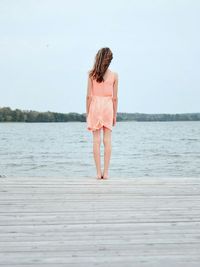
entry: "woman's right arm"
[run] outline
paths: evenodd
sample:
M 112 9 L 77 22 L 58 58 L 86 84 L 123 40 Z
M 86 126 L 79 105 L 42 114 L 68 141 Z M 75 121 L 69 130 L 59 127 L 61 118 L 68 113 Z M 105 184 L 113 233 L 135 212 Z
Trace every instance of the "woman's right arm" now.
M 113 89 L 113 115 L 116 120 L 117 115 L 118 101 L 118 73 L 115 72 L 115 79 Z
M 88 76 L 87 88 L 86 101 L 86 116 L 88 116 L 89 110 L 90 105 L 92 96 L 92 82 L 90 77 Z

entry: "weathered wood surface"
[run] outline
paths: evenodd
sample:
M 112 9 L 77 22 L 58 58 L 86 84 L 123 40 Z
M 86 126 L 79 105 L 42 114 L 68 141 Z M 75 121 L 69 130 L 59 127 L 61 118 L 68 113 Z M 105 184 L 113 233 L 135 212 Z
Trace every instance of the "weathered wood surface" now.
M 200 266 L 200 178 L 155 178 L 149 177 L 128 179 L 112 178 L 108 180 L 97 180 L 91 177 L 81 178 L 75 178 L 15 177 L 0 178 L 0 266 L 28 266 L 48 267 L 75 266 L 90 266 L 157 267 L 187 267 Z

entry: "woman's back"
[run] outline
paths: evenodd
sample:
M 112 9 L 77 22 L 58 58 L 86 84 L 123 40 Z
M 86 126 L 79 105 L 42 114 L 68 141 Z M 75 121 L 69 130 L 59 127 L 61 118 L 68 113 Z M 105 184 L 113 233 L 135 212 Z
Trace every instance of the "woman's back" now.
M 100 83 L 99 84 L 96 80 L 92 80 L 93 85 L 92 88 L 92 95 L 97 96 L 113 96 L 113 86 L 115 77 L 113 72 L 109 69 L 108 68 L 106 75 L 105 80 Z

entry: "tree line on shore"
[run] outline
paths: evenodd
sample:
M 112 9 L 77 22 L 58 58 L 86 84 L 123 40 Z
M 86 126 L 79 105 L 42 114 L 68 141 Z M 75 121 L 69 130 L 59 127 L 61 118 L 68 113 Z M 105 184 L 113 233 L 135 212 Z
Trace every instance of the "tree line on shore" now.
M 45 112 L 40 112 L 32 110 L 23 110 L 17 109 L 13 110 L 9 107 L 2 107 L 0 110 L 0 122 L 68 122 L 73 121 L 86 122 L 86 114 L 84 113 L 80 114 L 75 112 L 65 113 L 60 113 L 47 111 Z M 169 114 L 153 114 L 137 113 L 133 113 L 117 112 L 117 121 L 200 121 L 200 113 L 189 113 Z

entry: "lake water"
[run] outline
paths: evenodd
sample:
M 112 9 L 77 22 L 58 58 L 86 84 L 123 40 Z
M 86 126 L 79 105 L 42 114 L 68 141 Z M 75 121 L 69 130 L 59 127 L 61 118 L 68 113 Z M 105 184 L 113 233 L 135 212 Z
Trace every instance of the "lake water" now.
M 76 122 L 70 122 L 66 123 L 0 123 L 0 175 L 11 176 L 41 176 L 45 177 L 49 176 L 64 177 L 95 177 L 96 173 L 93 156 L 92 145 L 92 133 L 86 130 L 86 123 Z M 164 177 L 180 177 L 191 176 L 200 177 L 200 122 L 117 122 L 117 126 L 113 127 L 112 138 L 112 151 L 109 176 L 124 177 L 124 178 L 149 176 Z M 103 142 L 101 145 L 101 161 L 103 170 Z M 103 140 L 103 131 L 101 136 Z

